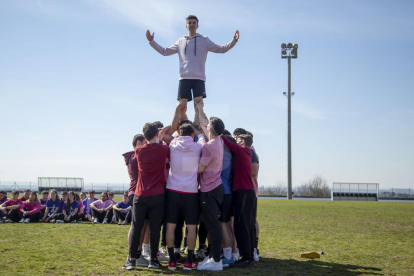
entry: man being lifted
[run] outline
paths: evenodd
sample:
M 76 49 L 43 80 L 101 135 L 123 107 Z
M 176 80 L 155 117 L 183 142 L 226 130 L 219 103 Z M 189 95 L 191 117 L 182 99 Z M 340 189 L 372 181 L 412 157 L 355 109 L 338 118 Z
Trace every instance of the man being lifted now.
M 195 102 L 199 102 L 206 97 L 205 82 L 206 78 L 205 73 L 205 65 L 208 52 L 225 53 L 235 46 L 239 38 L 239 30 L 236 31 L 233 38 L 229 43 L 222 45 L 216 44 L 206 37 L 196 32 L 199 26 L 198 24 L 199 20 L 195 15 L 189 15 L 186 19 L 186 27 L 188 30 L 188 35 L 181 38 L 174 44 L 172 46 L 165 48 L 161 46 L 154 41 L 154 33 L 151 34 L 147 29 L 146 36 L 151 46 L 164 57 L 178 53 L 180 65 L 179 84 L 177 100 L 186 102 L 190 101 L 194 98 Z M 182 109 L 181 118 L 185 118 L 186 108 Z

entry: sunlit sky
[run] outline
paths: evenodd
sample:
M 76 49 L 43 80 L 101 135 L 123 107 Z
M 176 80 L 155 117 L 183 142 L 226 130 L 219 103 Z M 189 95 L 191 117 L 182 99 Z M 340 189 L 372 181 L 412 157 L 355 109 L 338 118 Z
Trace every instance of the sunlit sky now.
M 161 121 L 166 125 L 170 123 L 176 103 L 179 64 L 177 55 L 162 57 L 150 47 L 144 33 L 148 29 L 155 34 L 155 39 L 160 45 L 169 46 L 186 33 L 185 16 L 195 14 L 200 19 L 198 31 L 220 45 L 229 42 L 236 30 L 240 30 L 240 40 L 234 48 L 225 54 L 209 53 L 206 68 L 207 75 L 205 109 L 207 115 L 221 117 L 230 131 L 241 126 L 254 134 L 254 145 L 260 157 L 259 186 L 270 186 L 287 181 L 287 99 L 282 95 L 287 89 L 287 61 L 280 58 L 280 44 L 290 42 L 299 44 L 298 59 L 292 61 L 292 91 L 297 92 L 292 99 L 292 138 L 293 186 L 298 186 L 317 175 L 324 177 L 328 182 L 361 182 L 380 183 L 380 188 L 414 188 L 414 51 L 414 1 L 246 1 L 105 1 L 0 1 L 0 181 L 36 181 L 38 176 L 83 177 L 86 182 L 128 183 L 129 179 L 122 154 L 132 149 L 132 137 L 141 131 L 145 122 Z M 189 105 L 189 118 L 195 114 Z

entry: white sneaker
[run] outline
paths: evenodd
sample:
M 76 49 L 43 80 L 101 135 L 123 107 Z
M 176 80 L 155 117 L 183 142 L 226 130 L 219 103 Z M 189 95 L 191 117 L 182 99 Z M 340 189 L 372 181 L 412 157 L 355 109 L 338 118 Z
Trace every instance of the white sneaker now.
M 103 224 L 107 224 L 108 223 L 108 219 L 106 218 L 104 218 L 103 223 Z
M 210 260 L 209 256 L 204 256 L 206 257 L 202 260 L 204 261 L 199 262 L 198 265 L 203 264 L 209 261 Z
M 24 223 L 24 220 L 26 219 L 22 218 L 19 222 L 20 223 Z
M 30 222 L 30 218 L 26 218 L 24 221 L 24 223 L 29 223 Z
M 161 247 L 160 249 L 159 247 L 159 253 L 158 251 L 157 257 L 159 261 L 169 261 L 169 254 L 168 256 L 167 251 L 165 247 Z
M 62 220 L 56 220 L 56 223 L 64 223 L 64 221 Z
M 94 224 L 98 224 L 99 223 L 98 218 L 95 218 L 94 220 Z
M 239 260 L 240 254 L 239 256 L 239 251 L 238 251 L 234 253 L 232 253 L 232 256 L 235 261 Z
M 77 223 L 77 221 L 76 220 L 72 220 L 71 223 Z
M 53 219 L 48 222 L 50 223 L 55 223 L 56 221 L 57 220 Z
M 259 261 L 259 255 L 257 254 L 257 250 L 258 249 L 254 248 L 254 261 L 257 262 Z
M 223 270 L 222 261 L 220 260 L 219 262 L 215 262 L 213 258 L 211 258 L 206 262 L 200 265 L 199 263 L 196 270 L 206 270 L 215 271 L 219 271 Z

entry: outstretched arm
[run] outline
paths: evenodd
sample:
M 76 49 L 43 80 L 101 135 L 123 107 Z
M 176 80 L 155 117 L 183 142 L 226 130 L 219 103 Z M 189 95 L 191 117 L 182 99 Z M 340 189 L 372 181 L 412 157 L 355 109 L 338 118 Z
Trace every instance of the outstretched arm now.
M 178 52 L 178 40 L 176 43 L 169 47 L 165 48 L 161 46 L 157 43 L 154 40 L 154 33 L 151 34 L 149 30 L 147 30 L 146 35 L 147 38 L 150 44 L 155 50 L 161 54 L 161 55 L 166 56 L 172 55 Z
M 207 50 L 216 53 L 225 53 L 235 46 L 239 38 L 239 31 L 237 30 L 234 35 L 232 41 L 229 42 L 229 43 L 222 45 L 214 44 L 216 43 L 212 42 L 209 38 L 206 38 L 207 42 Z
M 236 154 L 243 150 L 242 147 L 227 139 L 228 138 L 224 135 L 222 135 L 220 136 L 223 141 L 230 151 L 234 152 Z

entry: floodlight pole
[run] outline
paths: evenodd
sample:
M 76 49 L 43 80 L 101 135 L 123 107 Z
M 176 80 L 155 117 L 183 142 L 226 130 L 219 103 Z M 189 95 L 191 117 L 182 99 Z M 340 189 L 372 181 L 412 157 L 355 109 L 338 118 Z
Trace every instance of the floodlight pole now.
M 287 199 L 290 200 L 292 199 L 292 166 L 291 145 L 291 55 L 289 55 L 287 59 L 288 59 L 288 96 L 287 94 L 288 100 L 288 151 L 288 184 Z

